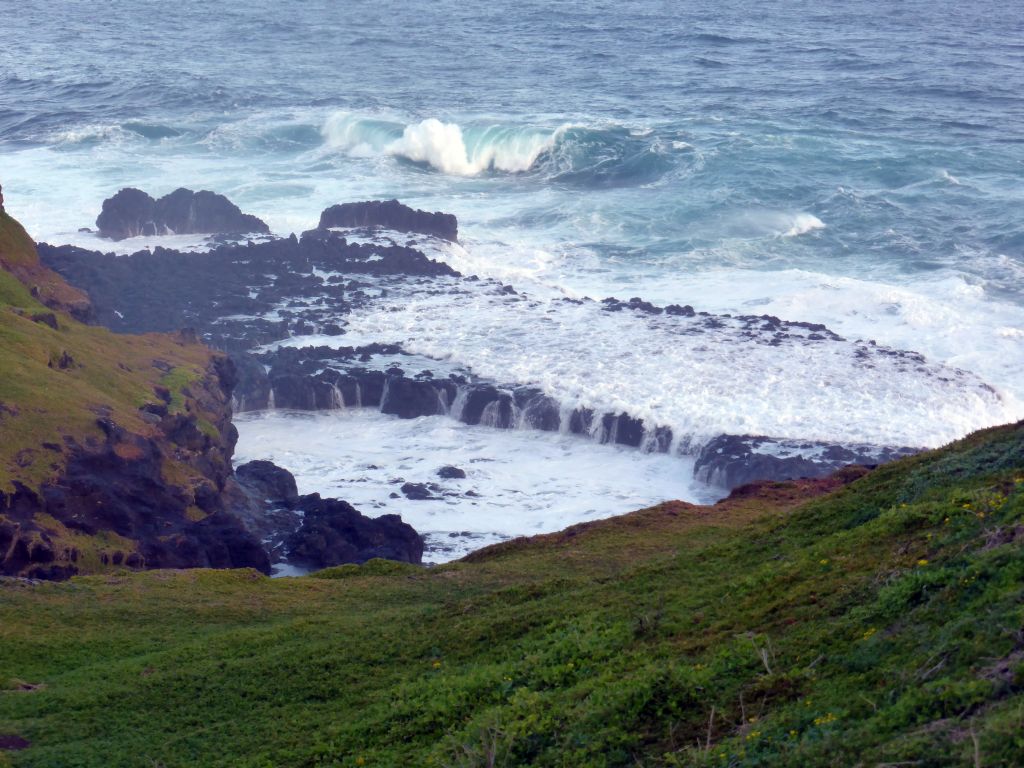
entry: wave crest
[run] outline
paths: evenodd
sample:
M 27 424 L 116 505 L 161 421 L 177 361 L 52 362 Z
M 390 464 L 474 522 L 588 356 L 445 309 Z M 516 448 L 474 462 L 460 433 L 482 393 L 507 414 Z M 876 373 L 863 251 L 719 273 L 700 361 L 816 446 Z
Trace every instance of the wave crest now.
M 651 130 L 636 131 L 623 127 L 593 128 L 569 124 L 554 127 L 490 124 L 459 125 L 432 118 L 409 124 L 337 112 L 327 120 L 321 131 L 327 148 L 357 156 L 388 156 L 422 164 L 449 175 L 469 177 L 490 173 L 535 174 L 551 181 L 577 185 L 616 186 L 654 181 L 672 167 L 671 153 L 690 148 L 671 141 L 663 141 Z
M 564 127 L 552 130 L 498 126 L 476 126 L 465 129 L 455 123 L 446 123 L 433 117 L 407 125 L 343 114 L 330 117 L 322 131 L 327 143 L 332 148 L 346 150 L 355 155 L 384 154 L 426 164 L 446 174 L 462 176 L 475 176 L 490 171 L 521 173 L 531 169 L 541 155 L 551 150 Z
M 825 228 L 827 226 L 820 219 L 812 214 L 806 213 L 797 213 L 792 216 L 790 228 L 781 234 L 784 237 L 795 237 L 816 230 Z

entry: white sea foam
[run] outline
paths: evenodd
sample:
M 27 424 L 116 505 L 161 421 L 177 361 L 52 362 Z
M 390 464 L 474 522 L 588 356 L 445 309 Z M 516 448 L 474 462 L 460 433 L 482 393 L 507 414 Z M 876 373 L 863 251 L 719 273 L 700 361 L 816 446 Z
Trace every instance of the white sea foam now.
M 971 277 L 946 267 L 933 272 L 910 271 L 905 259 L 867 251 L 857 232 L 842 232 L 849 219 L 825 205 L 814 209 L 829 225 L 829 234 L 850 240 L 850 255 L 835 259 L 825 256 L 810 269 L 775 269 L 779 266 L 810 264 L 817 237 L 812 229 L 797 237 L 784 237 L 807 211 L 777 209 L 754 219 L 731 211 L 692 223 L 696 245 L 668 255 L 648 230 L 637 232 L 630 218 L 650 200 L 644 191 L 567 193 L 562 188 L 484 174 L 473 177 L 424 173 L 395 162 L 382 148 L 402 138 L 409 121 L 385 116 L 376 127 L 365 117 L 355 121 L 369 148 L 370 159 L 353 159 L 348 151 L 266 155 L 258 164 L 245 152 L 187 152 L 175 141 L 148 143 L 140 156 L 136 141 L 78 142 L 70 134 L 58 149 L 40 147 L 8 152 L 3 159 L 7 207 L 38 239 L 120 252 L 169 242 L 151 238 L 114 244 L 74 230 L 94 223 L 101 201 L 119 188 L 133 184 L 159 196 L 181 185 L 217 190 L 282 233 L 311 228 L 323 207 L 341 201 L 396 197 L 416 207 L 457 213 L 465 249 L 450 247 L 435 253 L 464 273 L 497 277 L 535 295 L 638 296 L 660 303 L 688 303 L 711 312 L 770 313 L 787 319 L 821 322 L 848 338 L 870 338 L 895 347 L 920 351 L 932 361 L 968 369 L 1001 391 L 1007 410 L 956 422 L 955 433 L 990 419 L 1024 417 L 1024 357 L 1018 333 L 1024 328 L 1024 312 L 1017 297 L 1022 274 L 1019 260 L 995 252 L 959 253 L 954 261 L 972 266 Z M 568 336 L 556 347 L 571 355 L 591 340 Z M 325 125 L 322 110 L 299 117 L 310 125 Z M 458 118 L 469 154 L 471 117 Z M 673 221 L 658 221 L 654 232 L 672 234 Z M 520 332 L 528 338 L 537 313 L 525 320 Z M 262 131 L 259 116 L 238 130 Z M 694 143 L 710 156 L 717 150 L 697 137 Z M 566 118 L 545 116 L 536 122 L 551 126 Z M 956 179 L 983 188 L 978 176 Z M 447 306 L 445 317 L 462 312 L 458 306 Z M 477 357 L 471 347 L 455 356 Z M 466 317 L 455 325 L 473 325 Z M 931 168 L 933 181 L 942 174 Z
M 396 513 L 428 538 L 427 561 L 442 562 L 503 539 L 560 530 L 575 523 L 625 513 L 673 498 L 708 504 L 719 496 L 716 491 L 692 479 L 692 462 L 675 457 L 652 455 L 550 433 L 503 431 L 482 427 L 471 427 L 441 416 L 403 420 L 365 408 L 315 413 L 267 412 L 236 417 L 240 436 L 235 459 L 238 464 L 255 459 L 270 460 L 294 473 L 300 492 L 346 499 L 367 516 Z M 414 501 L 388 498 L 405 482 L 436 483 L 440 489 L 435 500 Z M 440 480 L 435 471 L 446 464 L 465 469 L 466 479 Z
M 670 426 L 676 435 L 704 439 L 720 433 L 763 434 L 779 437 L 934 447 L 978 428 L 1017 418 L 1019 404 L 985 386 L 978 377 L 933 363 L 883 354 L 867 344 L 797 338 L 770 345 L 771 331 L 754 341 L 741 322 L 727 319 L 720 327 L 704 328 L 702 318 L 654 316 L 628 310 L 608 312 L 595 302 L 573 303 L 550 297 L 531 299 L 506 295 L 485 284 L 459 284 L 452 279 L 449 292 L 437 292 L 431 286 L 418 292 L 391 293 L 349 317 L 345 337 L 294 337 L 287 345 L 358 345 L 377 341 L 401 343 L 408 351 L 466 366 L 479 375 L 498 382 L 536 385 L 566 405 L 629 413 L 653 425 Z M 789 330 L 797 335 L 810 336 L 811 330 Z
M 118 143 L 140 139 L 137 134 L 127 130 L 119 123 L 93 123 L 55 131 L 45 137 L 48 142 L 58 145 L 73 145 L 97 142 L 111 142 Z
M 585 248 L 544 249 L 536 240 L 524 238 L 517 242 L 476 241 L 465 237 L 461 245 L 447 245 L 431 250 L 431 257 L 445 261 L 463 273 L 493 277 L 537 295 L 602 298 L 612 293 L 621 298 L 639 296 L 659 304 L 690 303 L 700 310 L 723 314 L 771 314 L 787 320 L 822 323 L 846 338 L 872 340 L 888 346 L 921 352 L 933 361 L 972 371 L 1004 393 L 1010 417 L 1024 418 L 1024 351 L 1012 331 L 1024 327 L 1024 307 L 994 299 L 984 287 L 950 270 L 892 279 L 853 278 L 800 269 L 770 270 L 729 267 L 687 269 L 683 258 L 610 274 L 605 262 Z M 994 280 L 1010 283 L 1024 275 L 1019 265 L 1006 257 L 974 255 L 975 263 L 987 263 Z
M 94 232 L 74 232 L 57 233 L 56 243 L 72 245 L 86 249 L 119 255 L 130 255 L 143 250 L 153 250 L 158 247 L 189 252 L 208 252 L 214 245 L 209 242 L 209 235 L 199 234 L 148 236 L 138 236 L 116 241 L 101 237 Z

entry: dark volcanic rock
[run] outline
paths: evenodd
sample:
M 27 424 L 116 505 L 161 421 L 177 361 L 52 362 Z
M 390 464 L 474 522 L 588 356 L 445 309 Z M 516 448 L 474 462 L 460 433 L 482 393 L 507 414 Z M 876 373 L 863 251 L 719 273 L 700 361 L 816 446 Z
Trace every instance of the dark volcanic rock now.
M 437 212 L 432 213 L 420 210 L 413 209 L 394 200 L 387 201 L 371 201 L 336 205 L 326 209 L 322 212 L 319 224 L 320 229 L 335 227 L 353 228 L 358 227 L 381 227 L 404 232 L 414 232 L 434 236 L 451 241 L 457 241 L 458 231 L 457 219 L 454 215 Z
M 90 536 L 106 531 L 128 540 L 133 551 L 100 545 L 97 553 L 102 563 L 138 568 L 251 567 L 268 573 L 271 565 L 260 543 L 233 514 L 237 491 L 229 460 L 238 434 L 230 421 L 228 399 L 233 380 L 233 368 L 225 358 L 213 358 L 205 375 L 181 390 L 187 407 L 171 414 L 164 401 L 145 403 L 140 409 L 151 427 L 143 433 L 130 432 L 108 415 L 100 415 L 95 422 L 102 437 L 90 437 L 81 442 L 66 437 L 63 445 L 52 444 L 47 450 L 62 451 L 66 460 L 59 474 L 35 492 L 16 484 L 13 493 L 0 492 L 0 518 L 14 522 L 0 523 L 0 574 L 23 575 L 41 578 L 67 578 L 78 571 L 79 551 L 69 548 L 56 549 L 38 515 L 43 514 L 60 522 L 64 527 Z M 173 456 L 184 477 L 171 480 L 166 475 L 167 459 Z
M 182 545 L 176 553 L 184 565 L 204 559 L 207 567 L 224 568 L 253 567 L 265 574 L 270 572 L 268 555 L 257 539 L 240 525 L 237 517 L 220 510 L 196 523 L 188 534 L 180 538 Z
M 232 316 L 266 314 L 296 297 L 321 297 L 330 302 L 330 322 L 367 299 L 367 295 L 340 285 L 327 283 L 316 271 L 382 276 L 425 277 L 458 275 L 450 266 L 430 259 L 420 251 L 408 247 L 352 244 L 333 232 L 240 245 L 225 245 L 206 253 L 181 252 L 158 247 L 121 257 L 68 246 L 37 245 L 42 262 L 91 295 L 96 321 L 118 332 L 168 331 L 192 326 L 214 345 L 233 352 L 287 338 L 290 331 L 310 330 L 312 322 L 290 310 L 281 313 L 282 321 L 258 318 L 226 319 Z
M 561 409 L 558 401 L 544 394 L 541 390 L 531 387 L 520 387 L 515 390 L 514 395 L 515 404 L 521 412 L 524 423 L 536 429 L 547 431 L 559 431 L 561 424 Z
M 826 476 L 845 466 L 854 465 L 873 466 L 919 452 L 912 448 L 868 445 L 864 444 L 842 445 L 810 441 L 779 440 L 765 437 L 721 435 L 704 446 L 698 454 L 694 470 L 695 476 L 700 480 L 729 489 L 760 481 L 778 481 L 805 478 L 818 478 Z
M 237 467 L 235 476 L 241 495 L 233 510 L 248 530 L 262 541 L 271 563 L 277 563 L 286 558 L 286 541 L 301 525 L 301 516 L 292 509 L 299 499 L 294 478 L 288 471 L 268 461 L 256 460 Z
M 239 466 L 235 471 L 239 486 L 249 501 L 239 513 L 249 530 L 259 536 L 273 563 L 284 561 L 303 568 L 319 568 L 346 563 L 360 563 L 376 557 L 414 563 L 421 563 L 423 544 L 419 535 L 396 515 L 373 518 L 365 517 L 343 500 L 323 499 L 317 494 L 298 496 L 294 477 L 286 470 L 268 461 L 256 460 Z
M 402 485 L 400 490 L 405 497 L 410 500 L 432 500 L 437 498 L 433 493 L 431 488 L 427 484 L 421 483 L 415 483 L 407 482 Z
M 447 465 L 438 469 L 436 473 L 438 476 L 444 479 L 463 479 L 467 477 L 465 470 L 451 465 Z
M 460 420 L 467 424 L 474 425 L 478 424 L 505 429 L 515 426 L 516 405 L 512 394 L 489 384 L 471 385 L 465 392 L 459 394 L 464 403 L 458 416 Z
M 145 192 L 134 188 L 125 188 L 103 202 L 102 210 L 96 221 L 100 235 L 116 240 L 142 235 L 154 235 L 159 233 L 153 215 L 155 200 Z
M 205 190 L 194 192 L 182 187 L 156 201 L 154 208 L 154 219 L 166 229 L 177 234 L 198 233 L 269 233 L 269 227 L 257 217 L 242 213 L 240 209 L 224 196 Z
M 270 381 L 263 365 L 251 356 L 243 353 L 234 353 L 230 357 L 236 368 L 238 382 L 234 390 L 232 406 L 234 411 L 261 410 L 268 407 L 271 388 Z
M 384 413 L 397 415 L 401 418 L 415 418 L 421 416 L 443 414 L 447 412 L 447 404 L 450 400 L 450 396 L 454 393 L 455 385 L 450 382 L 428 380 L 424 381 L 406 378 L 402 375 L 388 374 L 380 410 Z
M 295 480 L 291 473 L 269 461 L 261 460 L 255 460 L 239 466 L 235 470 L 236 481 L 249 493 L 260 497 L 269 503 L 291 505 L 297 502 L 299 498 Z
M 301 497 L 295 509 L 303 513 L 303 524 L 288 540 L 287 546 L 290 561 L 313 568 L 322 568 L 347 563 L 362 563 L 375 557 L 417 564 L 422 562 L 423 541 L 413 528 L 402 521 L 399 515 L 385 515 L 372 519 L 361 514 L 346 502 L 332 499 L 322 499 L 317 493 Z
M 141 190 L 126 187 L 104 202 L 96 223 L 101 236 L 117 240 L 142 235 L 150 236 L 167 234 L 268 233 L 269 229 L 263 221 L 254 216 L 245 214 L 225 197 L 208 191 L 195 192 L 181 188 L 157 200 Z

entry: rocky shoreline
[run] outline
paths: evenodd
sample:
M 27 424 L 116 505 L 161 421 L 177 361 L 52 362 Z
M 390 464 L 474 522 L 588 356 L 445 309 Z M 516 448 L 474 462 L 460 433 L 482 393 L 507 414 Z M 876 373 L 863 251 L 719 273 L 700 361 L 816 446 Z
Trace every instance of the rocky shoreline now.
M 0 419 L 4 440 L 0 462 L 0 576 L 51 580 L 121 568 L 253 568 L 269 575 L 273 563 L 289 557 L 311 568 L 383 557 L 421 563 L 423 547 L 421 537 L 397 517 L 367 518 L 342 501 L 311 496 L 269 500 L 252 471 L 235 476 L 232 459 L 238 434 L 232 422 L 232 393 L 239 379 L 232 359 L 203 345 L 193 329 L 172 333 L 117 337 L 103 329 L 80 322 L 97 317 L 87 297 L 40 263 L 36 248 L 22 228 L 0 208 L 0 361 L 4 369 Z M 276 537 L 283 546 L 268 546 Z
M 187 253 L 158 247 L 123 257 L 67 246 L 39 245 L 42 261 L 91 295 L 97 321 L 119 332 L 143 332 L 193 327 L 209 345 L 229 352 L 240 373 L 233 404 L 238 411 L 280 408 L 307 410 L 370 407 L 404 418 L 444 414 L 463 422 L 502 429 L 525 428 L 564 432 L 647 451 L 684 452 L 697 458 L 700 479 L 730 489 L 748 482 L 822 476 L 852 463 L 874 465 L 915 451 L 915 447 L 788 440 L 764 435 L 717 435 L 698 441 L 632 414 L 564 404 L 532 383 L 484 380 L 463 369 L 440 374 L 432 368 L 444 364 L 405 353 L 401 345 L 385 340 L 359 346 L 280 346 L 291 338 L 309 335 L 343 338 L 348 319 L 385 295 L 459 295 L 467 291 L 488 293 L 508 302 L 526 301 L 526 296 L 499 282 L 460 274 L 444 263 L 429 258 L 412 236 L 398 243 L 398 232 L 454 240 L 458 224 L 450 215 L 422 212 L 392 201 L 345 204 L 324 210 L 319 228 L 284 238 L 218 245 L 206 253 Z M 743 344 L 774 346 L 847 342 L 821 324 L 784 321 L 770 315 L 715 315 L 677 304 L 659 307 L 638 297 L 625 301 L 609 297 L 598 304 L 603 311 L 678 318 L 689 334 L 728 333 Z M 860 342 L 849 350 L 870 365 L 873 357 L 914 367 L 925 361 L 917 354 Z
M 162 567 L 251 565 L 267 573 L 273 563 L 310 569 L 380 557 L 418 563 L 423 557 L 423 539 L 395 515 L 367 519 L 344 501 L 296 494 L 294 478 L 284 469 L 258 460 L 231 472 L 232 412 L 280 409 L 307 411 L 370 408 L 404 419 L 443 415 L 472 426 L 562 433 L 650 452 L 691 456 L 696 479 L 727 491 L 754 482 L 822 477 L 851 464 L 874 466 L 916 452 L 916 447 L 798 440 L 749 434 L 689 435 L 627 412 L 562 402 L 536 383 L 488 379 L 458 365 L 413 354 L 389 338 L 343 345 L 350 321 L 384 299 L 485 296 L 498 303 L 529 303 L 530 297 L 499 281 L 464 275 L 428 255 L 426 244 L 457 241 L 458 224 L 453 215 L 413 210 L 395 201 L 342 204 L 324 210 L 318 228 L 288 237 L 271 237 L 265 225 L 217 194 L 182 189 L 157 201 L 139 190 L 124 190 L 105 202 L 97 224 L 101 235 L 113 239 L 148 234 L 202 232 L 213 236 L 207 252 L 185 252 L 156 246 L 124 257 L 67 245 L 37 244 L 41 263 L 90 296 L 89 319 L 118 333 L 185 332 L 225 353 L 216 377 L 223 397 L 217 421 L 223 444 L 214 454 L 217 468 L 203 467 L 214 480 L 202 521 L 178 533 L 177 546 L 151 547 L 127 566 Z M 865 342 L 850 343 L 821 324 L 785 321 L 769 315 L 716 315 L 684 305 L 659 306 L 638 297 L 597 301 L 564 298 L 565 302 L 677 323 L 680 333 L 767 347 L 833 345 L 871 367 L 877 361 L 907 367 L 925 365 L 922 356 Z M 197 443 L 195 427 L 176 423 L 167 426 L 170 442 L 209 455 L 211 446 Z M 429 486 L 407 482 L 401 493 L 409 500 L 431 497 Z M 112 426 L 107 453 L 122 439 Z M 66 575 L 36 568 L 35 575 Z M 165 419 L 157 407 L 149 416 Z

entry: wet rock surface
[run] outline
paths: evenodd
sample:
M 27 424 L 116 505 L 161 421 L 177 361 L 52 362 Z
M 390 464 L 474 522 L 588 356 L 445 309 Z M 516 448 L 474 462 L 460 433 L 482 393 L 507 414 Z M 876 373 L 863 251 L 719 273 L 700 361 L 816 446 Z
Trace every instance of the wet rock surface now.
M 720 435 L 707 443 L 698 452 L 694 471 L 697 478 L 714 485 L 730 490 L 747 484 L 764 480 L 784 480 L 826 477 L 842 467 L 852 465 L 874 466 L 916 453 L 918 449 L 907 447 L 890 447 L 859 444 L 841 445 L 822 442 L 785 440 L 751 436 Z
M 465 479 L 467 476 L 465 470 L 451 465 L 446 465 L 446 466 L 439 468 L 436 473 L 439 478 L 446 479 Z
M 182 252 L 158 247 L 122 257 L 73 247 L 38 244 L 41 260 L 75 285 L 85 288 L 94 302 L 95 321 L 118 332 L 171 331 L 193 326 L 213 345 L 230 351 L 243 350 L 287 338 L 291 334 L 311 333 L 358 308 L 378 292 L 359 279 L 364 276 L 418 277 L 455 276 L 457 272 L 411 248 L 350 243 L 340 234 L 327 232 L 241 245 L 223 245 L 207 253 Z
M 458 224 L 455 215 L 438 212 L 429 212 L 413 209 L 396 200 L 347 203 L 329 207 L 322 212 L 319 222 L 319 229 L 339 227 L 346 228 L 380 227 L 401 232 L 418 233 L 436 237 L 453 242 L 458 240 Z
M 235 474 L 237 481 L 247 493 L 269 504 L 294 505 L 299 497 L 295 480 L 291 473 L 269 461 L 254 460 L 235 468 Z
M 104 201 L 96 223 L 100 236 L 119 241 L 131 237 L 197 233 L 210 234 L 221 233 L 244 234 L 269 232 L 267 225 L 257 217 L 242 213 L 240 209 L 224 196 L 206 190 L 197 192 L 182 187 L 158 199 L 136 188 L 126 188 Z
M 322 499 L 318 493 L 300 497 L 294 509 L 302 514 L 302 525 L 286 541 L 288 561 L 297 565 L 313 568 L 322 568 L 345 563 L 362 563 L 375 557 L 417 564 L 422 562 L 424 545 L 421 536 L 398 515 L 389 514 L 374 518 L 365 517 L 343 500 Z
M 319 494 L 300 496 L 292 473 L 268 461 L 255 460 L 236 467 L 236 478 L 248 501 L 240 515 L 249 530 L 260 538 L 272 564 L 283 563 L 301 569 L 321 568 L 348 563 L 361 563 L 376 557 L 418 564 L 422 562 L 423 542 L 418 533 L 396 514 L 374 518 L 363 515 L 344 500 L 321 498 Z
M 658 452 L 686 452 L 699 455 L 698 477 L 727 488 L 750 481 L 816 476 L 849 463 L 878 463 L 905 454 L 909 448 L 818 444 L 813 451 L 768 453 L 761 449 L 772 441 L 766 437 L 754 448 L 747 437 L 723 435 L 708 447 L 627 412 L 598 412 L 591 408 L 561 403 L 535 384 L 483 380 L 469 371 L 410 354 L 391 338 L 363 346 L 343 344 L 351 318 L 381 304 L 445 297 L 454 302 L 489 297 L 489 301 L 529 305 L 529 297 L 500 282 L 463 276 L 415 248 L 393 242 L 355 243 L 330 227 L 384 227 L 454 239 L 458 223 L 390 201 L 334 206 L 324 211 L 319 228 L 295 237 L 220 246 L 208 253 L 185 253 L 159 248 L 120 258 L 71 247 L 39 246 L 45 263 L 91 294 L 97 319 L 114 330 L 137 332 L 192 327 L 211 345 L 230 351 L 239 372 L 233 405 L 239 411 L 275 408 L 310 410 L 369 407 L 403 418 L 446 414 L 465 423 L 501 429 L 527 428 L 576 434 L 598 441 Z M 887 364 L 911 371 L 926 365 L 921 355 L 864 342 L 850 342 L 819 324 L 786 321 L 770 315 L 715 315 L 683 305 L 658 306 L 637 296 L 624 301 L 613 297 L 600 301 L 565 298 L 567 305 L 589 304 L 607 312 L 632 313 L 652 324 L 671 324 L 671 334 L 721 344 L 785 349 L 833 344 L 866 368 Z M 280 346 L 294 335 L 337 339 L 328 346 Z

